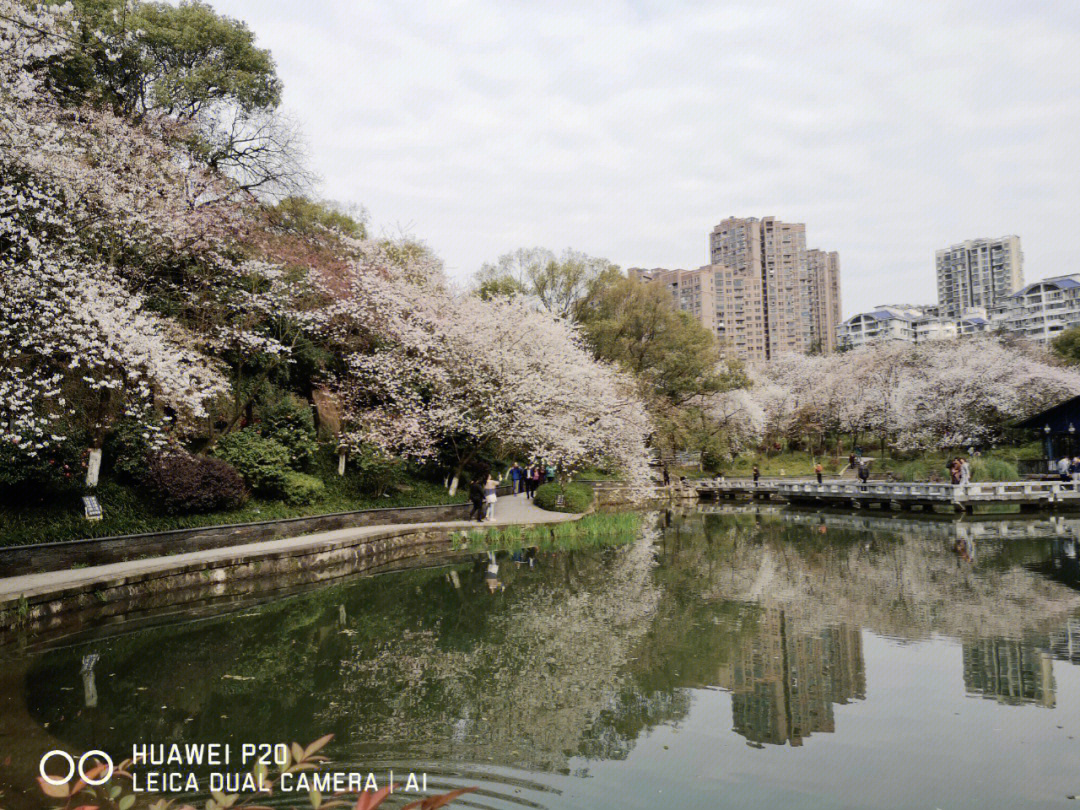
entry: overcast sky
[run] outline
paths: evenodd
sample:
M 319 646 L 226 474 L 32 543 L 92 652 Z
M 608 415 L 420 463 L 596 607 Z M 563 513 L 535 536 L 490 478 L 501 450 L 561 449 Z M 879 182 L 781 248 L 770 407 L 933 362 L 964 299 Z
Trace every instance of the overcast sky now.
M 210 0 L 221 12 L 245 20 L 274 55 L 285 84 L 284 107 L 303 124 L 324 197 L 365 205 L 377 230 L 408 231 L 424 240 L 442 257 L 451 276 L 463 279 L 500 254 L 522 246 L 571 247 L 628 266 L 696 267 L 706 262 L 706 234 L 725 216 L 774 216 L 806 223 L 808 246 L 840 251 L 844 316 L 879 303 L 935 302 L 934 250 L 967 238 L 1019 234 L 1028 280 L 1080 270 L 1080 2 L 983 0 L 976 2 L 777 2 L 719 3 L 454 0 Z

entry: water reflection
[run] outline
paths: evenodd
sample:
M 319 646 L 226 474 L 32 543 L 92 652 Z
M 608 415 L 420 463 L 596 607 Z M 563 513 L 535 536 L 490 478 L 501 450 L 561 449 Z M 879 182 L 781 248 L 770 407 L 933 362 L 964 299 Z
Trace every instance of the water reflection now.
M 446 787 L 480 779 L 489 787 L 488 806 L 527 800 L 550 807 L 572 806 L 579 774 L 617 794 L 628 787 L 605 776 L 605 764 L 658 756 L 658 733 L 698 728 L 707 712 L 722 711 L 725 727 L 709 726 L 707 746 L 741 745 L 744 755 L 724 751 L 747 773 L 756 774 L 766 750 L 816 749 L 809 739 L 844 741 L 848 747 L 882 749 L 898 773 L 915 766 L 912 752 L 892 740 L 884 719 L 908 698 L 886 680 L 875 690 L 887 658 L 944 673 L 921 692 L 926 714 L 914 716 L 929 740 L 946 728 L 944 719 L 977 704 L 998 712 L 1031 706 L 1024 744 L 1035 747 L 1064 722 L 1057 713 L 1080 702 L 1080 680 L 1055 678 L 1055 666 L 1080 663 L 1080 571 L 1077 566 L 1078 519 L 1023 521 L 933 521 L 893 516 L 717 506 L 655 515 L 639 543 L 598 551 L 466 557 L 450 567 L 365 579 L 223 616 L 140 630 L 22 657 L 9 652 L 0 669 L 0 750 L 34 749 L 15 768 L 18 780 L 29 779 L 37 746 L 124 751 L 134 741 L 310 740 L 330 731 L 337 735 L 331 751 L 341 761 L 433 771 Z M 973 737 L 963 743 L 991 762 L 993 740 Z M 766 770 L 756 776 L 761 791 L 775 776 Z M 838 786 L 846 762 L 836 760 Z M 673 782 L 668 794 L 689 789 Z

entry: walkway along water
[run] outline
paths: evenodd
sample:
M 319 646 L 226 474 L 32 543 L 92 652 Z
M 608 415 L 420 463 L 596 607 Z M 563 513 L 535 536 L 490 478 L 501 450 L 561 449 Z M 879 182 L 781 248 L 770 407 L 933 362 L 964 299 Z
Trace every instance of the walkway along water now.
M 404 559 L 445 554 L 456 534 L 483 526 L 548 524 L 579 519 L 580 515 L 545 511 L 535 506 L 522 495 L 500 497 L 497 521 L 481 524 L 465 520 L 358 527 L 110 564 L 0 578 L 0 645 L 22 630 L 55 630 L 129 612 L 217 598 L 268 593 L 312 581 L 324 581 L 379 568 Z
M 978 506 L 1002 504 L 1018 505 L 1022 508 L 1045 509 L 1064 507 L 1080 507 L 1080 491 L 1073 484 L 1054 481 L 1021 481 L 976 483 L 961 485 L 934 483 L 872 482 L 863 483 L 834 480 L 819 484 L 811 480 L 763 479 L 756 483 L 746 480 L 703 479 L 697 483 L 697 492 L 703 498 L 779 498 L 792 503 L 861 507 L 869 506 L 931 509 L 935 507 L 943 507 L 957 511 L 972 511 Z

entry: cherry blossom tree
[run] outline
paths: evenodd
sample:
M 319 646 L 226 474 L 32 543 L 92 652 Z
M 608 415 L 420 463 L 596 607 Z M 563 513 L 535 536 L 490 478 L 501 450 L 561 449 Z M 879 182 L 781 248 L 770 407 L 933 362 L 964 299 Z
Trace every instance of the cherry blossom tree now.
M 390 452 L 420 459 L 432 458 L 438 449 L 448 451 L 454 462 L 452 490 L 464 470 L 485 448 L 517 448 L 567 469 L 588 461 L 608 459 L 620 464 L 637 481 L 647 476 L 645 444 L 650 424 L 629 380 L 610 366 L 593 360 L 571 323 L 541 311 L 519 298 L 485 300 L 452 290 L 433 267 L 423 267 L 410 273 L 390 266 L 385 254 L 374 252 L 357 269 L 348 301 L 339 304 L 328 320 L 339 324 L 344 314 L 363 323 L 375 333 L 374 348 L 349 354 L 339 388 L 346 404 L 347 442 L 367 442 Z
M 78 255 L 75 231 L 65 217 L 69 209 L 63 198 L 31 177 L 18 177 L 0 163 L 0 298 L 4 303 L 0 315 L 0 438 L 31 458 L 65 439 L 64 431 L 77 426 L 86 432 L 91 450 L 87 484 L 96 485 L 103 441 L 110 426 L 123 417 L 145 418 L 151 411 L 168 409 L 173 424 L 181 428 L 206 414 L 205 403 L 226 390 L 217 366 L 198 350 L 196 340 L 175 323 L 145 309 L 141 297 L 133 293 L 111 268 Z

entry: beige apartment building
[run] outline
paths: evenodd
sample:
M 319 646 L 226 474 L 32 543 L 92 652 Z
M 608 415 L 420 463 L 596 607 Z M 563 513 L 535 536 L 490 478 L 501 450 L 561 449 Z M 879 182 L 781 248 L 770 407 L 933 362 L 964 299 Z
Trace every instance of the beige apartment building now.
M 764 361 L 786 352 L 834 351 L 840 315 L 839 260 L 837 253 L 806 249 L 804 223 L 784 223 L 772 217 L 723 220 L 709 235 L 710 263 L 695 270 L 630 268 L 629 275 L 644 282 L 663 284 L 670 290 L 677 305 L 715 333 L 723 345 L 742 359 Z
M 836 349 L 837 331 L 840 321 L 841 305 L 839 275 L 839 257 L 836 251 L 828 252 L 815 249 L 807 250 L 808 279 L 811 313 L 812 345 L 822 352 L 831 352 Z

